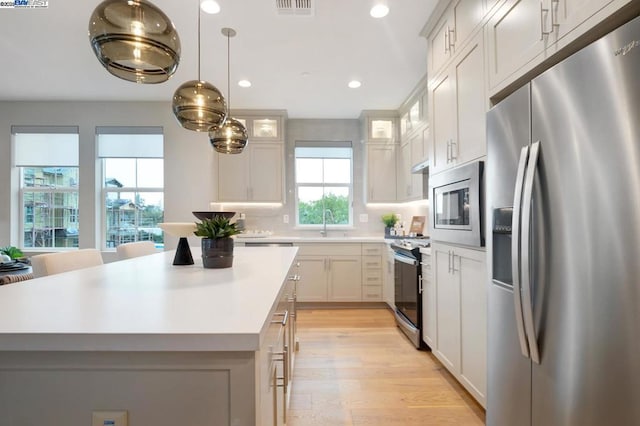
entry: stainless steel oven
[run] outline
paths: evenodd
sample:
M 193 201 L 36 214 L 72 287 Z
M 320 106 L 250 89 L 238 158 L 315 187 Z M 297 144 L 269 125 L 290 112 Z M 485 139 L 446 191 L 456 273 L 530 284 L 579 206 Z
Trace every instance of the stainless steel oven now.
M 400 242 L 390 245 L 394 252 L 394 275 L 395 282 L 394 291 L 396 311 L 395 312 L 396 323 L 417 349 L 425 346 L 422 340 L 422 335 L 421 331 L 422 327 L 422 289 L 421 266 L 420 267 L 421 255 L 419 249 L 419 245 L 408 242 Z
M 431 215 L 431 236 L 432 240 L 455 243 L 472 246 L 484 246 L 483 220 L 482 215 L 483 201 L 483 170 L 484 164 L 482 160 L 445 171 L 430 177 Z

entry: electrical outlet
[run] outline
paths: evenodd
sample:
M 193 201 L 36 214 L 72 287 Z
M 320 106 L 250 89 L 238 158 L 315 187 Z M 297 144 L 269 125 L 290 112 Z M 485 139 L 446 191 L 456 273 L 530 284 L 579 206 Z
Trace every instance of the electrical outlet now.
M 287 214 L 283 215 L 283 222 L 284 224 L 288 224 L 289 222 L 289 216 L 290 215 Z
M 92 426 L 128 426 L 128 418 L 127 411 L 94 411 L 92 414 Z
M 368 221 L 368 214 L 364 213 L 366 214 L 360 214 L 359 217 L 359 221 L 362 223 L 367 223 Z

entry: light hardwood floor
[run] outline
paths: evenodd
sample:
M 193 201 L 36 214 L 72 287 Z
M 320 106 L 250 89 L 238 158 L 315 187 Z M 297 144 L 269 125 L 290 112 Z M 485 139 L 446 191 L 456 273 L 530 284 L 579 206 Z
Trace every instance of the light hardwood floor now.
M 484 425 L 484 410 L 463 389 L 429 351 L 416 351 L 396 326 L 391 311 L 384 309 L 352 309 L 308 310 L 298 310 L 298 333 L 300 344 L 293 373 L 290 409 L 288 413 L 288 426 L 382 425 L 387 426 Z

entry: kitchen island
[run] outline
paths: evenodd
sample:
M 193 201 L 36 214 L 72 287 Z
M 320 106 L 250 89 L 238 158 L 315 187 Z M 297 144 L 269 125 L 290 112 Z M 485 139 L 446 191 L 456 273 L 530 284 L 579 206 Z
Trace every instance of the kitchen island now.
M 279 369 L 274 366 L 287 340 L 283 337 L 287 306 L 292 296 L 288 279 L 297 249 L 289 247 L 257 248 L 236 247 L 233 267 L 226 269 L 203 269 L 198 249 L 194 251 L 195 266 L 172 266 L 173 252 L 165 252 L 0 287 L 0 424 L 22 425 L 49 424 L 80 426 L 90 425 L 93 411 L 127 411 L 130 424 L 159 426 L 254 425 L 273 424 L 275 403 L 283 398 L 276 395 Z

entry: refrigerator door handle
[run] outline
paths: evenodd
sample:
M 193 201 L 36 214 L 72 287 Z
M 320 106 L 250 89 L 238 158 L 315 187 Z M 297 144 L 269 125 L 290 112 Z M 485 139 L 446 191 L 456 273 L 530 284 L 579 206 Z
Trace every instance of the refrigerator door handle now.
M 530 272 L 530 249 L 532 201 L 533 186 L 539 153 L 540 145 L 540 141 L 532 143 L 527 168 L 527 174 L 524 186 L 523 197 L 521 243 L 522 285 L 522 298 L 525 328 L 528 339 L 530 357 L 533 362 L 540 364 L 540 359 L 533 317 L 533 311 L 531 291 Z
M 525 333 L 522 305 L 520 275 L 521 271 L 520 258 L 520 242 L 521 208 L 523 188 L 526 166 L 529 153 L 529 146 L 525 146 L 521 150 L 517 172 L 514 192 L 514 196 L 512 222 L 512 253 L 511 257 L 512 263 L 512 276 L 515 312 L 516 326 L 522 355 L 529 358 L 529 349 Z

